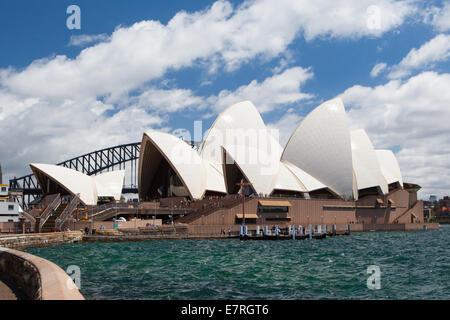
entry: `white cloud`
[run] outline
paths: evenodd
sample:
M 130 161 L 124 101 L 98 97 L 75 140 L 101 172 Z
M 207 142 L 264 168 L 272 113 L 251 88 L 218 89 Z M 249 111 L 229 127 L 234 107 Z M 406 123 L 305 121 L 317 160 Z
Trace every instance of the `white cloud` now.
M 219 112 L 231 105 L 240 101 L 247 100 L 251 100 L 261 113 L 272 111 L 281 106 L 298 102 L 306 99 L 310 99 L 312 95 L 301 92 L 301 86 L 309 79 L 313 77 L 313 73 L 309 69 L 305 69 L 300 67 L 294 67 L 268 78 L 261 82 L 254 80 L 250 83 L 237 88 L 235 91 L 223 90 L 216 96 L 212 96 L 208 98 L 208 104 L 212 105 L 213 109 Z
M 69 42 L 68 46 L 86 46 L 91 44 L 108 40 L 109 38 L 107 34 L 95 34 L 93 35 L 72 35 Z
M 435 63 L 445 61 L 450 57 L 450 35 L 440 34 L 435 37 L 424 44 L 418 49 L 413 48 L 402 60 L 400 63 L 392 67 L 388 77 L 392 79 L 401 78 L 409 75 L 412 71 L 416 69 L 428 67 Z
M 383 85 L 372 87 L 355 86 L 348 89 L 341 95 L 347 108 L 349 117 L 353 128 L 365 128 L 372 140 L 376 148 L 400 148 L 397 156 L 405 181 L 419 184 L 423 187 L 421 194 L 425 199 L 431 194 L 445 195 L 450 189 L 450 130 L 448 125 L 450 121 L 450 74 L 438 74 L 434 72 L 424 72 L 404 81 L 392 80 Z
M 435 28 L 441 32 L 444 32 L 450 30 L 450 2 L 445 2 L 442 8 L 435 7 L 429 8 L 427 13 L 425 17 L 425 22 L 428 23 L 432 24 Z
M 379 63 L 374 66 L 370 73 L 371 77 L 375 78 L 376 77 L 384 70 L 386 69 L 387 65 L 386 63 L 382 62 L 383 63 Z
M 335 2 L 287 0 L 281 1 L 260 0 L 246 2 L 234 9 L 229 2 L 217 1 L 207 10 L 191 13 L 179 12 L 165 26 L 157 21 L 141 21 L 127 28 L 117 28 L 107 41 L 85 49 L 74 60 L 61 55 L 35 62 L 21 72 L 11 71 L 3 85 L 10 90 L 20 94 L 54 97 L 71 97 L 81 95 L 94 95 L 117 94 L 133 90 L 145 82 L 163 76 L 168 69 L 176 70 L 185 67 L 191 66 L 198 61 L 205 60 L 222 64 L 231 70 L 235 69 L 242 63 L 259 56 L 268 59 L 275 57 L 286 50 L 287 46 L 301 33 L 308 40 L 318 37 L 342 37 L 359 38 L 365 36 L 377 36 L 401 24 L 407 16 L 415 12 L 415 8 L 407 1 L 380 0 L 374 13 L 367 13 L 372 4 L 372 0 L 333 1 Z M 372 26 L 367 22 L 373 20 L 374 15 L 377 22 Z
M 195 96 L 191 90 L 183 89 L 169 89 L 165 90 L 152 88 L 146 90 L 135 99 L 134 98 L 128 99 L 131 104 L 150 110 L 156 110 L 162 113 L 167 113 L 176 112 L 188 108 L 199 108 L 204 106 L 204 98 L 197 96 Z
M 279 134 L 279 139 L 280 145 L 284 148 L 291 135 L 300 123 L 303 117 L 294 112 L 295 111 L 291 109 L 281 117 L 278 121 L 266 124 L 269 129 L 278 130 Z

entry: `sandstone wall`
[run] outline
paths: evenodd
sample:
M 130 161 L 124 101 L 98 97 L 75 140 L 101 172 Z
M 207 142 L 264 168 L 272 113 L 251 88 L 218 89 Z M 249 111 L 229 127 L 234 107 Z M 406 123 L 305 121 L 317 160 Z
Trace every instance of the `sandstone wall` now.
M 68 232 L 43 233 L 33 234 L 25 234 L 3 235 L 0 236 L 0 247 L 10 248 L 15 249 L 21 250 L 25 249 L 29 247 L 39 247 L 66 243 L 70 243 L 82 241 L 82 233 L 79 231 L 72 231 Z
M 0 248 L 0 274 L 2 278 L 12 284 L 14 288 L 18 289 L 25 294 L 28 299 L 33 300 L 85 300 L 74 284 L 72 280 L 60 267 L 49 261 L 39 257 L 23 252 L 6 248 Z

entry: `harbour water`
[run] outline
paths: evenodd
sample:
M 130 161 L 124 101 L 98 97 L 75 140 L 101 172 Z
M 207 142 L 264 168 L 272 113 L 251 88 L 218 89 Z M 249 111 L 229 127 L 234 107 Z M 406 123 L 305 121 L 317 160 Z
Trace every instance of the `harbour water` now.
M 29 249 L 26 251 L 56 263 L 65 270 L 72 265 L 79 266 L 81 273 L 81 293 L 88 299 L 286 299 L 450 299 L 450 226 L 441 226 L 440 230 L 429 231 L 353 233 L 349 236 L 330 237 L 322 240 L 284 241 L 241 241 L 237 239 L 213 240 L 195 240 L 70 244 L 51 247 Z M 367 285 L 367 268 L 372 265 L 379 266 L 380 272 L 380 290 L 369 289 Z

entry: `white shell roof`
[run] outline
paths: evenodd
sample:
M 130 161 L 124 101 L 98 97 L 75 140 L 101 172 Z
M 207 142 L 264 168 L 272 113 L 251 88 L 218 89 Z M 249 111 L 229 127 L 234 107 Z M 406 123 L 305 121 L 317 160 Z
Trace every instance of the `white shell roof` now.
M 288 161 L 323 183 L 336 193 L 346 198 L 357 197 L 357 194 L 354 195 L 353 175 L 352 156 L 350 136 L 346 115 L 343 103 L 340 98 L 335 98 L 322 104 L 307 115 L 295 130 L 291 136 L 282 155 L 282 159 Z
M 60 166 L 47 164 L 32 163 L 30 166 L 33 172 L 38 172 L 52 179 L 56 183 L 60 185 L 65 189 L 72 194 L 80 194 L 80 200 L 86 205 L 96 205 L 98 200 L 97 188 L 94 179 L 91 177 L 75 170 Z
M 381 171 L 377 155 L 371 141 L 366 132 L 362 129 L 357 130 L 351 131 L 351 144 L 352 150 L 353 168 L 356 176 L 357 186 L 358 190 L 374 187 L 379 187 L 384 195 L 389 192 L 388 185 Z
M 226 148 L 238 144 L 243 144 L 243 142 L 236 140 L 244 136 L 248 129 L 253 130 L 266 130 L 266 128 L 260 114 L 251 101 L 243 101 L 230 106 L 219 115 L 209 130 L 207 135 L 204 140 L 200 153 L 201 157 L 218 164 L 222 164 L 222 146 Z
M 289 169 L 301 183 L 304 186 L 305 190 L 309 192 L 325 188 L 327 188 L 327 186 L 301 169 L 285 160 L 282 160 L 281 163 Z
M 399 182 L 403 188 L 403 180 L 400 168 L 397 160 L 394 154 L 391 150 L 375 150 L 380 167 L 383 175 L 388 184 Z
M 221 113 L 211 127 L 204 141 L 200 154 L 203 159 L 213 162 L 217 164 L 222 164 L 222 146 L 233 159 L 234 159 L 257 193 L 268 194 L 272 192 L 274 182 L 279 170 L 279 162 L 282 151 L 282 148 L 279 143 L 268 131 L 256 107 L 249 101 L 244 101 L 231 106 Z M 220 171 L 223 177 L 223 167 Z
M 113 198 L 118 202 L 121 198 L 122 191 L 125 174 L 125 170 L 118 170 L 116 171 L 112 171 L 97 175 L 92 177 L 96 183 L 98 197 L 104 197 Z
M 223 175 L 223 171 L 221 166 L 214 165 L 211 161 L 205 160 L 204 161 L 204 165 L 206 169 L 206 174 L 207 176 L 206 181 L 206 185 L 205 189 L 210 191 L 214 191 L 224 193 L 226 193 L 226 189 L 225 182 Z
M 280 162 L 279 171 L 274 189 L 294 191 L 297 192 L 302 192 L 304 193 L 308 191 L 306 188 L 294 173 L 289 170 L 286 163 L 282 162 Z
M 273 153 L 269 153 L 263 148 L 252 147 L 250 146 L 237 145 L 227 148 L 223 147 L 226 151 L 237 164 L 252 186 L 256 193 L 270 194 L 274 188 L 274 183 L 279 171 L 279 155 Z
M 151 130 L 144 134 L 143 140 L 148 138 L 153 145 L 154 145 L 175 171 L 180 179 L 186 187 L 192 198 L 197 199 L 201 198 L 205 191 L 207 174 L 203 162 L 198 153 L 182 140 L 170 134 Z

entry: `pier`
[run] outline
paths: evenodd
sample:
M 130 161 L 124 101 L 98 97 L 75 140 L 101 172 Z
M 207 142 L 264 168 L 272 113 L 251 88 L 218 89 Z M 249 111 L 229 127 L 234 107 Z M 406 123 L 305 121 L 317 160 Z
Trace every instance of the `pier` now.
M 289 225 L 288 227 L 282 229 L 277 225 L 270 229 L 266 225 L 262 230 L 258 225 L 254 232 L 248 230 L 247 226 L 241 225 L 239 238 L 242 240 L 295 240 L 318 239 L 324 239 L 328 236 L 346 235 L 350 235 L 350 225 L 346 225 L 345 231 L 337 231 L 336 225 L 333 225 L 330 231 L 327 231 L 327 225 L 320 225 L 314 226 L 310 224 L 307 229 L 302 226 Z

